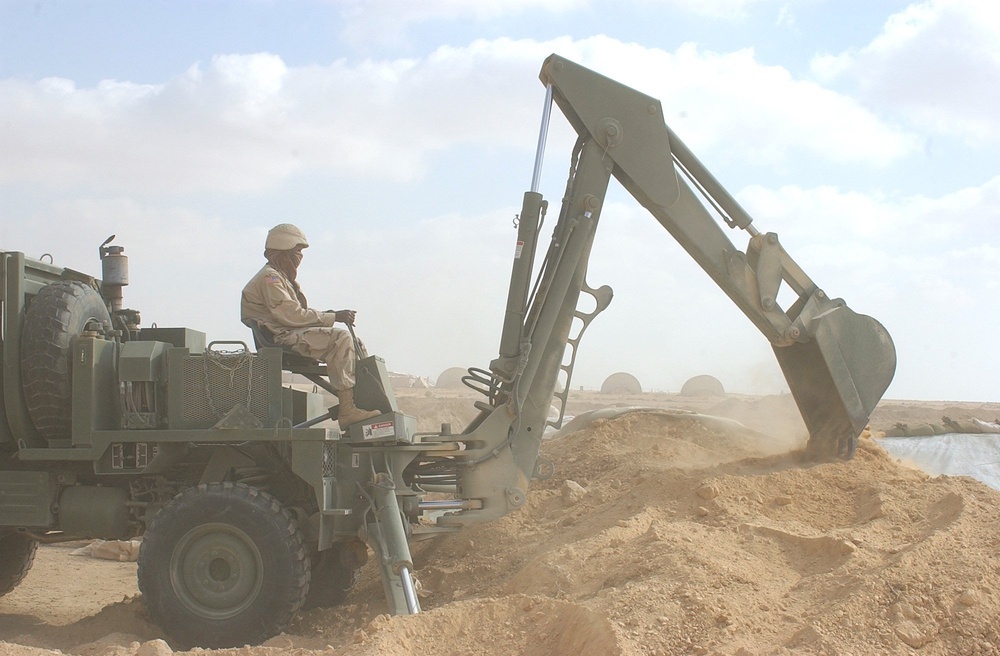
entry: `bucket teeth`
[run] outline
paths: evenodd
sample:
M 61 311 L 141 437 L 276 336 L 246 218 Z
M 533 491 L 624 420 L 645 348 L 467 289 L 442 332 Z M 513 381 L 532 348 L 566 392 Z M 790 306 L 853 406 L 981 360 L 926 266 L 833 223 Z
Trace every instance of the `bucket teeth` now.
M 891 382 L 895 371 L 896 359 L 894 345 L 886 329 L 872 317 L 855 313 L 845 305 L 819 319 L 810 340 L 783 347 L 774 347 L 774 352 L 808 430 L 810 455 L 819 460 L 848 459 L 853 456 L 858 437 L 867 425 L 872 412 Z

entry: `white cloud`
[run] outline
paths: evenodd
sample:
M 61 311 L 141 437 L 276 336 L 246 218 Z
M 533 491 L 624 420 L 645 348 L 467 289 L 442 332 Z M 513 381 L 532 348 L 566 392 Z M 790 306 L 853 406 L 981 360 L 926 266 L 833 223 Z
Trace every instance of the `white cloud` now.
M 745 17 L 749 11 L 755 5 L 763 4 L 769 0 L 637 0 L 637 4 L 663 4 L 691 14 L 723 19 L 733 20 Z
M 33 182 L 65 188 L 79 185 L 94 189 L 168 189 L 179 192 L 189 188 L 244 189 L 289 174 L 296 162 L 281 143 L 276 143 L 272 131 L 284 123 L 287 107 L 280 91 L 284 68 L 280 58 L 269 55 L 216 57 L 207 71 L 196 65 L 163 85 L 143 85 L 107 80 L 91 88 L 78 89 L 70 80 L 44 79 L 34 83 L 13 79 L 0 81 L 0 98 L 4 100 L 0 118 L 9 128 L 0 133 L 0 183 Z
M 314 169 L 394 180 L 411 180 L 420 176 L 430 154 L 465 143 L 500 148 L 531 147 L 535 136 L 510 126 L 536 123 L 541 94 L 536 77 L 540 63 L 554 44 L 502 40 L 475 42 L 464 48 L 441 47 L 424 60 L 363 61 L 352 65 L 341 59 L 327 66 L 288 68 L 278 56 L 267 54 L 218 56 L 157 86 L 108 81 L 83 90 L 67 79 L 44 79 L 34 83 L 13 79 L 0 81 L 0 121 L 10 128 L 0 133 L 0 183 L 25 182 L 104 189 L 165 190 L 213 189 L 226 191 L 259 190 L 300 171 Z
M 0 135 L 0 183 L 32 181 L 63 186 L 84 185 L 90 188 L 182 191 L 189 189 L 250 190 L 268 186 L 306 167 L 353 172 L 376 171 L 386 178 L 405 179 L 420 173 L 423 155 L 456 140 L 446 135 L 449 103 L 442 103 L 436 116 L 414 115 L 414 105 L 428 107 L 419 70 L 402 77 L 409 63 L 365 64 L 351 68 L 340 62 L 327 67 L 288 70 L 278 56 L 261 55 L 215 57 L 208 67 L 195 66 L 158 87 L 106 81 L 91 89 L 79 89 L 68 80 L 45 79 L 35 83 L 13 80 L 0 81 L 1 119 L 9 128 Z M 481 84 L 482 96 L 491 93 L 487 84 Z
M 349 21 L 366 21 L 377 22 L 378 18 L 383 22 L 387 19 L 401 23 L 418 22 L 430 20 L 454 20 L 464 18 L 472 18 L 476 20 L 487 20 L 505 16 L 519 15 L 527 11 L 544 11 L 557 12 L 566 11 L 588 5 L 592 0 L 423 0 L 417 3 L 407 0 L 343 0 L 339 3 L 342 7 L 342 16 Z
M 650 92 L 663 99 L 668 118 L 682 137 L 700 148 L 716 148 L 758 164 L 786 163 L 791 153 L 799 152 L 838 162 L 860 162 L 882 166 L 918 150 L 919 144 L 915 137 L 887 124 L 855 101 L 811 82 L 795 79 L 784 67 L 763 65 L 756 60 L 754 52 L 748 49 L 723 54 L 702 51 L 692 45 L 685 45 L 675 53 L 651 53 L 643 59 L 643 69 L 657 88 Z
M 981 362 L 991 362 L 998 352 L 992 328 L 1000 323 L 1000 308 L 992 301 L 1000 284 L 995 273 L 1000 266 L 1000 243 L 995 228 L 1000 219 L 1000 175 L 978 187 L 971 187 L 937 197 L 920 195 L 872 196 L 829 188 L 803 189 L 791 186 L 778 189 L 750 188 L 740 194 L 741 199 L 758 220 L 758 228 L 777 231 L 785 248 L 813 280 L 831 296 L 844 298 L 855 311 L 873 316 L 886 326 L 896 343 L 899 370 L 889 396 L 895 398 L 984 399 L 994 397 L 999 391 L 990 373 L 982 371 Z
M 867 103 L 883 109 L 897 110 L 919 125 L 944 134 L 959 136 L 972 143 L 982 140 L 996 141 L 1000 136 L 1000 119 L 995 108 L 1000 104 L 1000 20 L 995 3 L 985 0 L 930 0 L 909 7 L 887 19 L 881 34 L 867 45 L 836 54 L 817 57 L 813 63 L 813 71 L 820 79 L 831 80 L 846 77 L 857 81 L 862 96 Z
M 965 188 L 934 198 L 918 195 L 903 196 L 842 190 L 828 186 L 806 189 L 790 185 L 775 189 L 758 186 L 747 187 L 740 194 L 741 200 L 756 219 L 755 226 L 762 230 L 783 232 L 794 239 L 805 241 L 820 231 L 836 234 L 839 242 L 857 246 L 863 243 L 905 244 L 912 252 L 933 256 L 944 252 L 944 245 L 953 244 L 988 243 L 998 239 L 995 227 L 1000 220 L 1000 175 L 979 186 Z
M 91 189 L 261 191 L 299 172 L 315 170 L 403 181 L 419 179 L 433 154 L 462 145 L 527 150 L 533 147 L 535 134 L 512 126 L 536 125 L 541 96 L 536 76 L 542 59 L 554 50 L 663 99 L 670 123 L 696 150 L 717 148 L 729 158 L 781 165 L 795 150 L 842 162 L 884 164 L 915 149 L 912 137 L 884 123 L 856 103 L 810 82 L 794 79 L 785 68 L 761 65 L 749 49 L 721 55 L 686 45 L 672 53 L 600 37 L 579 40 L 480 40 L 463 47 L 441 47 L 425 58 L 351 63 L 341 59 L 327 66 L 288 67 L 279 56 L 268 54 L 218 56 L 156 86 L 109 80 L 90 88 L 78 88 L 71 80 L 47 78 L 33 83 L 13 78 L 0 81 L 0 119 L 7 128 L 0 135 L 0 183 L 29 183 Z
M 774 0 L 524 0 L 423 0 L 416 2 L 409 0 L 343 0 L 339 3 L 344 24 L 342 33 L 348 41 L 361 50 L 367 50 L 373 41 L 380 45 L 405 42 L 407 28 L 428 22 L 469 20 L 480 22 L 511 17 L 530 16 L 537 21 L 540 15 L 565 15 L 574 10 L 587 10 L 597 14 L 604 12 L 642 11 L 645 6 L 658 5 L 690 14 L 729 21 L 744 18 L 755 6 L 773 2 Z M 781 19 L 787 19 L 787 8 L 781 10 Z
M 435 21 L 447 21 L 470 20 L 482 22 L 494 19 L 524 15 L 551 14 L 560 14 L 592 4 L 592 0 L 422 0 L 418 2 L 411 0 L 341 0 L 342 36 L 358 50 L 364 52 L 372 50 L 373 44 L 377 47 L 393 44 L 405 43 L 407 39 L 406 32 L 410 26 Z

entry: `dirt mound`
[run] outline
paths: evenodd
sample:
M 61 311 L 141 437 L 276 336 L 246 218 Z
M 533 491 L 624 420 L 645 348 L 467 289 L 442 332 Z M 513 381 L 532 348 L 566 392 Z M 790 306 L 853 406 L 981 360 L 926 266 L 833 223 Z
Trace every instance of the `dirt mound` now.
M 582 653 L 665 654 L 685 653 L 722 654 L 802 653 L 902 654 L 921 646 L 923 653 L 990 653 L 999 638 L 991 620 L 1000 602 L 995 593 L 997 545 L 991 533 L 998 518 L 998 493 L 970 479 L 936 478 L 897 465 L 871 440 L 864 440 L 853 462 L 816 465 L 803 462 L 800 453 L 774 454 L 774 441 L 751 431 L 724 431 L 708 427 L 696 417 L 660 412 L 636 412 L 609 420 L 543 445 L 543 456 L 561 464 L 554 479 L 536 485 L 522 511 L 440 540 L 415 546 L 423 606 L 435 612 L 404 620 L 409 632 L 432 631 L 441 610 L 471 626 L 481 622 L 481 604 L 509 609 L 515 597 L 546 598 L 578 606 L 609 622 L 616 641 Z M 491 631 L 465 633 L 461 648 L 487 655 L 522 653 L 492 639 L 510 627 L 488 621 Z M 358 593 L 377 600 L 379 583 L 372 578 Z M 342 653 L 370 653 L 363 644 Z
M 995 595 L 997 549 L 992 528 L 998 518 L 998 493 L 969 479 L 937 478 L 900 467 L 868 439 L 850 463 L 809 465 L 797 453 L 773 455 L 770 441 L 709 429 L 694 419 L 658 413 L 635 413 L 602 423 L 543 446 L 543 456 L 564 464 L 554 478 L 535 488 L 525 509 L 489 525 L 475 527 L 420 550 L 418 563 L 427 608 L 504 594 L 542 596 L 576 603 L 610 620 L 623 653 L 772 653 L 809 651 L 864 654 L 906 653 L 919 646 L 927 653 L 975 653 L 999 639 L 991 619 L 1000 601 Z M 476 653 L 510 653 L 475 644 Z M 566 493 L 572 480 L 585 492 Z
M 489 654 L 518 654 L 524 656 L 551 656 L 555 654 L 600 654 L 610 656 L 621 653 L 613 627 L 606 617 L 579 604 L 517 594 L 499 598 L 485 598 L 459 602 L 429 611 L 422 615 L 393 619 L 383 614 L 354 634 L 355 645 L 336 652 L 337 656 L 408 656 L 412 654 L 443 655 L 466 653 Z
M 375 568 L 368 567 L 348 606 L 302 612 L 287 632 L 258 647 L 216 652 L 236 656 L 295 653 L 334 656 L 444 654 L 624 654 L 858 654 L 998 654 L 1000 637 L 995 621 L 1000 605 L 999 492 L 968 478 L 931 477 L 896 463 L 871 439 L 863 439 L 852 462 L 812 464 L 795 451 L 781 451 L 791 443 L 737 424 L 683 412 L 643 411 L 595 421 L 580 431 L 543 443 L 542 456 L 557 464 L 554 477 L 534 484 L 524 508 L 499 520 L 413 546 L 424 614 L 388 618 Z M 54 626 L 0 644 L 0 653 L 35 656 L 47 648 L 86 656 L 152 654 L 157 634 L 130 600 L 62 629 L 77 633 L 76 641 L 58 638 Z

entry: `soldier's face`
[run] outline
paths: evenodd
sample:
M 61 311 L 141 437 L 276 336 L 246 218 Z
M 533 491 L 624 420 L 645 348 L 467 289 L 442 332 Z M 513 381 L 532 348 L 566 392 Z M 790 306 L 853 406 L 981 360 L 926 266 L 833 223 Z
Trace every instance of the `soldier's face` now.
M 291 258 L 293 263 L 296 268 L 301 264 L 303 257 L 303 253 L 304 247 L 300 245 L 295 247 L 291 252 Z

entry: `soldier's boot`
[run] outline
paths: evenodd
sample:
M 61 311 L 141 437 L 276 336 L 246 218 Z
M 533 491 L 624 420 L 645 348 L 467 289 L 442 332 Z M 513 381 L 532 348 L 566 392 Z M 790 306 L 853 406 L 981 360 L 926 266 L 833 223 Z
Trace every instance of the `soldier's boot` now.
M 362 410 L 355 405 L 354 400 L 353 388 L 347 388 L 338 392 L 339 400 L 339 408 L 338 419 L 340 428 L 342 431 L 346 430 L 349 426 L 364 420 L 379 416 L 380 412 L 376 410 Z

